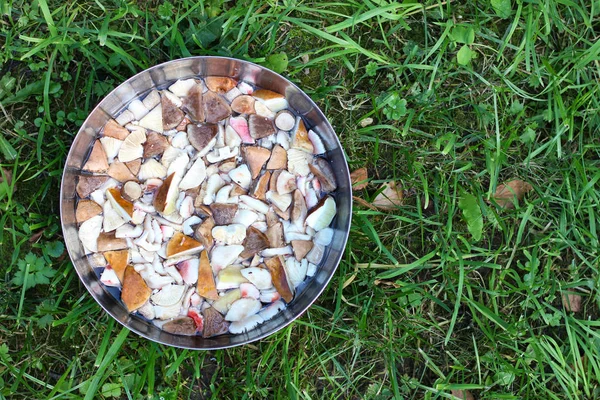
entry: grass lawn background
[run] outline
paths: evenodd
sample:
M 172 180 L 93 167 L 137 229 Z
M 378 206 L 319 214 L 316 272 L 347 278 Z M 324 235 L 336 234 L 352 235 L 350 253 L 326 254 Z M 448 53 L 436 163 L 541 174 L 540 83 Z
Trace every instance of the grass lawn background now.
M 228 398 L 435 399 L 472 396 L 477 399 L 600 399 L 600 368 L 598 216 L 600 165 L 600 0 L 394 2 L 381 0 L 330 2 L 292 1 L 97 1 L 11 0 L 0 3 L 0 159 L 2 175 L 0 190 L 0 399 L 85 398 L 217 399 Z M 253 61 L 275 69 L 298 84 L 320 105 L 339 135 L 352 169 L 367 168 L 370 184 L 354 193 L 356 199 L 350 241 L 335 277 L 315 305 L 296 322 L 265 340 L 225 351 L 195 352 L 165 347 L 143 340 L 106 316 L 80 282 L 63 248 L 59 219 L 59 183 L 69 145 L 88 112 L 116 85 L 139 71 L 164 61 L 192 55 L 223 55 Z M 370 206 L 384 182 L 395 182 L 405 199 L 390 211 Z M 515 202 L 498 200 L 495 195 L 502 184 L 516 179 L 531 184 L 531 190 Z

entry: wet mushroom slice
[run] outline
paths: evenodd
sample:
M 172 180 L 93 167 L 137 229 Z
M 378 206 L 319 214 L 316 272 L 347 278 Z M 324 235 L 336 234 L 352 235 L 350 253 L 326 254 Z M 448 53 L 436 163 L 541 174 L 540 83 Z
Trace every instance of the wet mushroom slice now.
M 284 236 L 284 231 L 283 226 L 281 222 L 278 222 L 268 227 L 266 234 L 270 245 L 273 248 L 281 248 L 286 246 L 286 242 Z
M 263 250 L 269 247 L 269 239 L 265 234 L 252 226 L 251 226 L 247 228 L 246 235 L 245 239 L 242 245 L 244 246 L 244 251 L 240 255 L 241 259 L 246 259 L 251 257 Z
M 260 139 L 271 135 L 276 133 L 276 129 L 274 125 L 273 120 L 267 117 L 263 117 L 255 114 L 249 115 L 249 128 L 251 137 L 255 139 Z
M 175 172 L 170 175 L 165 180 L 158 190 L 154 199 L 153 204 L 157 211 L 168 215 L 174 212 L 176 207 L 176 202 L 179 194 L 178 187 L 179 179 L 174 177 L 177 177 Z
M 208 338 L 223 334 L 228 332 L 229 326 L 229 322 L 226 321 L 221 313 L 214 308 L 210 307 L 203 310 L 204 324 L 204 328 L 202 334 L 203 338 Z
M 182 109 L 187 112 L 193 121 L 198 122 L 204 122 L 205 120 L 204 110 L 203 103 L 203 89 L 201 84 L 195 84 L 188 92 L 187 96 L 183 98 L 182 103 Z
M 322 158 L 317 157 L 312 161 L 314 162 L 308 165 L 310 170 L 320 182 L 322 190 L 328 192 L 332 192 L 336 190 L 337 186 L 336 182 L 335 175 L 328 161 Z
M 252 179 L 256 179 L 260 173 L 262 169 L 265 164 L 269 159 L 272 153 L 267 149 L 263 147 L 253 146 L 246 146 L 243 151 L 245 161 L 251 171 Z
M 297 261 L 301 261 L 308 253 L 312 248 L 313 246 L 313 242 L 309 240 L 292 240 L 291 243 L 294 253 L 295 257 Z
M 200 125 L 189 124 L 187 128 L 188 139 L 190 143 L 197 151 L 201 151 L 216 137 L 218 133 L 218 129 L 217 125 L 211 124 L 198 124 Z
M 127 162 L 125 162 L 125 165 L 128 167 L 132 174 L 137 176 L 137 175 L 139 172 L 141 165 L 141 158 L 140 158 Z
M 141 186 L 137 183 L 132 180 L 125 182 L 121 190 L 121 194 L 124 199 L 128 201 L 133 202 L 139 199 L 142 195 L 142 191 Z
M 216 300 L 219 298 L 211 265 L 209 259 L 207 250 L 203 250 L 200 255 L 200 259 L 198 275 L 198 279 L 196 288 L 197 294 L 209 300 Z
M 270 158 L 266 166 L 266 170 L 276 170 L 283 169 L 287 168 L 287 152 L 281 145 L 277 144 L 272 149 Z
M 100 141 L 96 140 L 87 161 L 82 168 L 82 170 L 87 171 L 94 173 L 106 173 L 109 167 L 107 160 L 107 156 L 105 151 Z
M 215 221 L 215 225 L 228 225 L 232 223 L 236 213 L 238 209 L 238 204 L 214 203 L 209 206 L 210 207 L 214 221 Z
M 129 312 L 132 312 L 143 306 L 149 299 L 153 289 L 150 289 L 140 274 L 130 265 L 125 268 L 122 284 L 121 299 L 127 308 Z
M 123 250 L 128 248 L 128 244 L 126 239 L 122 238 L 116 238 L 114 231 L 109 233 L 101 232 L 97 240 L 97 251 L 101 252 L 119 250 Z
M 117 123 L 114 119 L 110 119 L 105 125 L 102 132 L 105 137 L 109 137 L 114 138 L 120 140 L 124 140 L 129 135 L 129 131 L 125 128 Z
M 252 191 L 252 195 L 258 199 L 266 202 L 266 192 L 268 191 L 269 183 L 271 176 L 271 172 L 266 171 L 256 182 L 254 187 Z
M 211 217 L 207 217 L 201 224 L 197 225 L 195 232 L 195 236 L 203 245 L 205 249 L 210 250 L 214 244 L 214 240 L 212 234 L 212 230 L 215 225 L 215 220 Z
M 237 81 L 229 77 L 214 76 L 210 76 L 205 78 L 205 82 L 208 89 L 219 94 L 224 94 L 232 89 L 237 86 Z
M 233 100 L 231 105 L 232 110 L 240 114 L 245 114 L 249 115 L 255 113 L 255 109 L 254 106 L 255 100 L 252 96 L 246 95 L 240 95 Z
M 203 248 L 202 244 L 196 240 L 180 232 L 176 232 L 169 242 L 167 243 L 166 254 L 167 257 L 171 257 L 177 255 L 181 256 L 194 254 L 200 252 Z
M 79 201 L 77 205 L 76 212 L 76 221 L 79 223 L 86 221 L 95 216 L 100 214 L 102 211 L 102 207 L 95 202 L 91 200 L 84 200 Z
M 167 332 L 174 334 L 188 336 L 196 336 L 196 324 L 193 318 L 185 316 L 182 317 L 178 317 L 162 325 L 162 329 Z
M 120 182 L 125 182 L 129 180 L 135 180 L 136 177 L 127 166 L 123 163 L 119 161 L 114 161 L 109 167 L 107 174 L 114 179 Z
M 151 132 L 147 134 L 146 142 L 143 145 L 143 157 L 146 158 L 162 155 L 165 150 L 169 147 L 168 139 L 163 135 L 155 132 Z
M 309 138 L 308 132 L 302 119 L 299 118 L 296 130 L 292 136 L 291 148 L 296 149 L 302 150 L 312 154 L 314 150 L 312 143 Z
M 284 95 L 270 90 L 264 89 L 260 89 L 253 92 L 252 96 L 262 103 L 267 107 L 273 112 L 277 112 L 287 108 L 288 104 L 286 99 Z
M 316 231 L 319 231 L 329 226 L 335 216 L 337 210 L 335 200 L 331 196 L 327 196 L 322 199 L 319 202 L 314 208 L 310 210 L 308 215 L 306 219 L 306 225 L 307 225 Z
M 107 262 L 115 272 L 120 282 L 124 282 L 124 276 L 125 270 L 128 264 L 129 258 L 129 250 L 119 250 L 115 251 L 108 251 L 103 254 Z
M 164 131 L 170 130 L 176 128 L 183 119 L 185 115 L 181 110 L 172 100 L 167 94 L 169 92 L 165 92 L 161 95 L 162 117 L 162 122 Z
M 203 96 L 203 103 L 205 119 L 207 123 L 215 124 L 231 115 L 231 109 L 227 102 L 223 99 L 217 94 L 211 91 L 208 91 Z
M 286 274 L 284 269 L 282 256 L 278 256 L 266 259 L 265 260 L 265 264 L 271 275 L 274 287 L 281 296 L 288 304 L 292 301 L 293 297 L 293 293 L 289 286 Z

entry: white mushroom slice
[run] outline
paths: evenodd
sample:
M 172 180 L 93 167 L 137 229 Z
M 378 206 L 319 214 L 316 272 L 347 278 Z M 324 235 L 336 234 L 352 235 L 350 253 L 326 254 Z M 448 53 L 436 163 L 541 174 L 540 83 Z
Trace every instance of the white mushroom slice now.
M 201 218 L 195 215 L 193 215 L 185 220 L 182 225 L 182 230 L 185 235 L 191 236 L 194 232 L 194 227 L 203 221 L 202 220 Z
M 100 279 L 100 280 L 104 285 L 112 287 L 119 287 L 122 285 L 121 284 L 114 269 L 110 268 L 111 267 L 106 267 L 102 273 Z
M 227 125 L 225 129 L 225 142 L 227 146 L 231 148 L 240 146 L 242 144 L 242 140 L 238 133 L 235 131 L 231 125 Z
M 183 176 L 188 164 L 190 159 L 187 153 L 183 152 L 169 164 L 167 171 L 167 176 L 173 173 L 181 179 Z
M 186 79 L 184 80 L 178 80 L 170 86 L 169 85 L 168 90 L 178 97 L 183 97 L 187 96 L 189 91 L 196 83 L 195 79 Z
M 134 100 L 129 104 L 128 109 L 133 115 L 135 120 L 139 120 L 143 118 L 149 111 L 149 109 L 144 106 L 142 102 L 138 99 L 137 99 L 135 100 Z
M 150 274 L 149 276 L 145 277 L 142 275 L 147 285 L 152 289 L 160 289 L 166 286 L 171 284 L 174 280 L 173 278 L 169 276 L 165 276 L 154 273 L 155 274 Z
M 194 287 L 190 287 L 186 292 L 183 299 L 182 304 L 183 307 L 188 307 L 192 306 L 192 295 L 193 297 L 195 293 L 196 295 L 196 288 Z
M 185 284 L 190 285 L 194 285 L 198 280 L 199 265 L 200 261 L 198 257 L 187 260 L 183 261 L 177 264 L 177 267 L 182 278 Z
M 149 251 L 142 248 L 138 248 L 140 254 L 146 262 L 151 263 L 152 263 L 155 257 L 155 252 L 153 251 Z M 153 269 L 156 271 L 154 268 Z
M 163 154 L 161 158 L 161 164 L 167 168 L 169 167 L 171 163 L 183 154 L 186 154 L 185 150 L 180 149 L 176 147 L 170 146 L 163 152 Z
M 273 111 L 269 108 L 263 103 L 259 101 L 254 102 L 254 109 L 255 107 L 256 114 L 262 117 L 266 117 L 272 119 L 275 117 L 275 112 Z
M 286 308 L 286 306 L 284 302 L 280 300 L 278 300 L 261 310 L 258 314 L 265 321 L 272 319 L 273 317 Z
M 143 127 L 150 130 L 160 133 L 163 133 L 163 123 L 162 106 L 159 104 L 152 109 L 149 113 L 139 120 L 139 126 Z
M 310 235 L 292 231 L 284 229 L 285 238 L 286 242 L 290 243 L 293 240 L 311 240 L 312 238 Z
M 182 227 L 183 219 L 178 213 L 174 213 L 162 216 L 156 215 L 153 217 L 162 225 L 166 225 L 171 227 L 177 231 L 182 231 Z
M 182 105 L 183 104 L 181 99 L 170 91 L 162 91 L 161 94 L 167 98 L 169 100 L 177 107 L 181 107 Z
M 179 132 L 172 138 L 171 143 L 172 146 L 181 149 L 185 149 L 188 145 L 189 147 L 190 143 L 188 139 L 188 136 L 186 131 L 182 131 L 180 132 Z
M 252 176 L 248 167 L 246 164 L 242 164 L 234 169 L 230 171 L 228 175 L 230 176 L 232 180 L 244 189 L 248 190 L 252 182 Z
M 217 300 L 213 302 L 212 307 L 213 307 L 222 314 L 226 314 L 231 306 L 234 302 L 241 298 L 241 291 L 238 289 L 234 289 L 226 292 L 220 296 Z
M 148 179 L 155 178 L 164 179 L 167 175 L 167 169 L 160 163 L 153 158 L 149 158 L 141 165 L 140 170 L 138 174 L 138 179 L 143 182 Z
M 139 251 L 135 250 L 131 250 L 130 253 L 130 260 L 131 264 L 138 264 L 143 263 L 146 261 L 145 260 Z
M 306 224 L 312 228 L 317 232 L 329 226 L 331 223 L 337 212 L 335 200 L 329 196 L 317 206 L 309 214 L 306 219 Z
M 160 258 L 157 253 L 154 253 L 153 259 L 152 261 L 152 265 L 154 269 L 157 273 L 162 275 L 166 275 L 166 272 Z
M 242 93 L 237 87 L 233 87 L 232 89 L 225 93 L 224 97 L 231 103 L 235 98 L 241 95 L 242 95 Z
M 148 243 L 154 243 L 155 241 L 155 234 L 154 230 L 152 226 L 152 217 L 148 214 L 144 221 L 144 230 L 143 234 L 145 239 Z
M 316 265 L 312 263 L 308 263 L 307 273 L 306 271 L 306 273 L 307 277 L 311 277 L 315 275 L 317 270 L 317 266 Z
M 99 236 L 102 229 L 103 218 L 100 214 L 89 219 L 81 224 L 79 228 L 78 235 L 86 254 L 92 253 L 98 251 L 97 244 L 97 240 Z
M 203 157 L 210 153 L 214 148 L 216 144 L 216 138 L 212 138 L 208 143 L 203 149 L 198 152 L 197 156 L 199 157 Z
M 232 224 L 228 225 L 216 226 L 212 229 L 212 235 L 214 239 L 221 243 L 228 245 L 237 245 L 242 244 L 246 236 L 246 226 L 241 224 Z
M 204 161 L 199 157 L 192 165 L 187 172 L 183 178 L 179 185 L 180 189 L 185 190 L 191 189 L 199 186 L 203 183 L 206 178 L 206 167 Z
M 293 192 L 297 188 L 296 183 L 296 179 L 295 175 L 285 170 L 283 170 L 279 175 L 277 179 L 276 188 L 277 192 L 281 195 L 287 194 Z
M 281 299 L 281 295 L 273 288 L 272 288 L 265 290 L 261 290 L 261 293 L 259 299 L 262 303 L 271 303 Z
M 194 203 L 194 199 L 190 196 L 184 196 L 183 200 L 179 206 L 179 213 L 181 217 L 185 220 L 191 217 L 193 214 L 195 210 L 193 203 Z
M 312 163 L 313 156 L 305 151 L 296 149 L 287 149 L 288 163 L 288 168 L 289 172 L 304 176 L 306 176 L 311 172 L 308 166 L 311 161 Z
M 131 205 L 130 203 L 122 199 L 123 198 L 117 199 L 115 198 L 111 190 L 106 190 L 106 196 L 108 201 L 116 213 L 126 222 L 131 221 L 131 217 L 127 211 L 122 205 L 119 201 L 124 201 L 123 205 L 124 204 Z M 117 196 L 120 197 L 120 195 L 117 191 Z
M 312 130 L 308 130 L 308 137 L 311 142 L 313 146 L 313 153 L 316 155 L 322 154 L 326 152 L 326 149 L 322 140 L 320 136 Z
M 311 209 L 317 205 L 319 201 L 319 199 L 315 190 L 313 189 L 307 189 L 305 198 L 307 209 Z
M 248 267 L 250 268 L 245 268 L 240 271 L 243 276 L 260 290 L 272 288 L 272 279 L 271 275 L 267 269 L 256 267 Z
M 176 304 L 167 307 L 159 306 L 154 306 L 155 314 L 155 318 L 162 320 L 168 320 L 177 317 L 179 314 L 181 306 L 180 304 Z
M 156 293 L 151 296 L 151 301 L 156 305 L 166 307 L 171 306 L 177 304 L 181 304 L 182 299 L 185 292 L 185 285 L 169 285 L 164 287 Z
M 220 175 L 216 174 L 209 177 L 204 198 L 203 199 L 203 204 L 208 205 L 212 204 L 215 200 L 217 191 L 225 185 L 225 181 L 221 177 Z
M 229 202 L 229 196 L 233 188 L 233 185 L 227 185 L 220 188 L 215 197 L 215 203 L 225 203 Z
M 254 90 L 252 86 L 249 84 L 243 81 L 240 81 L 237 86 L 241 93 L 246 95 L 250 95 L 252 94 Z
M 163 238 L 165 241 L 174 236 L 175 230 L 172 226 L 165 225 L 161 225 L 160 228 L 161 229 Z
M 288 281 L 295 289 L 303 282 L 306 277 L 306 273 L 308 266 L 308 262 L 305 258 L 301 262 L 297 261 L 294 257 L 289 257 L 286 261 L 284 265 L 285 270 Z
M 229 332 L 232 334 L 240 334 L 249 331 L 253 329 L 260 324 L 264 322 L 263 318 L 260 315 L 256 314 L 248 317 L 240 321 L 232 322 L 229 326 Z
M 130 222 L 135 225 L 139 225 L 143 223 L 144 220 L 147 213 L 143 211 L 138 209 L 134 209 L 131 220 Z
M 137 210 L 144 211 L 142 212 L 149 213 L 155 213 L 156 211 L 153 205 L 144 203 L 139 201 L 135 201 L 137 202 L 134 202 L 134 211 Z
M 105 190 L 97 189 L 90 194 L 90 199 L 92 200 L 101 206 L 103 206 L 104 202 L 105 202 L 104 191 Z
M 239 287 L 241 292 L 241 296 L 243 297 L 247 297 L 257 299 L 259 299 L 260 295 L 260 292 L 258 288 L 253 284 L 249 282 L 242 282 L 244 283 L 240 283 Z
M 160 104 L 160 96 L 158 91 L 156 90 L 152 90 L 142 101 L 143 105 L 149 110 L 152 109 L 159 104 Z
M 244 250 L 244 246 L 238 245 L 216 245 L 212 250 L 210 254 L 210 263 L 214 274 L 216 274 L 222 269 L 232 264 Z
M 119 125 L 124 126 L 135 119 L 134 115 L 131 111 L 127 109 L 120 113 L 115 119 L 115 120 Z
M 112 137 L 101 137 L 100 141 L 105 152 L 109 163 L 112 163 L 113 160 L 118 154 L 122 144 L 123 144 L 123 141 L 117 139 Z
M 239 208 L 234 217 L 233 222 L 235 224 L 243 224 L 246 228 L 250 226 L 256 221 L 257 221 L 259 217 L 258 214 L 250 210 L 240 209 Z
M 276 143 L 279 144 L 282 148 L 286 150 L 286 151 L 290 149 L 290 134 L 284 131 L 279 131 L 276 135 Z
M 150 252 L 154 252 L 159 250 L 161 248 L 161 244 L 157 243 L 150 243 L 142 236 L 134 241 L 134 243 L 140 247 L 140 248 Z
M 285 246 L 287 247 L 277 248 L 272 248 L 266 249 L 261 252 L 261 254 L 264 258 L 268 258 L 280 255 L 284 255 L 284 256 L 293 254 L 293 250 L 291 246 Z
M 235 147 L 231 148 L 227 147 L 217 148 L 214 149 L 206 155 L 206 158 L 209 163 L 216 163 L 229 158 L 236 157 L 239 153 L 239 147 Z
M 109 264 L 102 253 L 94 253 L 87 256 L 90 261 L 90 262 L 93 267 L 105 267 Z
M 306 256 L 306 260 L 310 263 L 314 264 L 318 266 L 322 260 L 326 249 L 324 246 L 315 243 L 311 250 L 309 252 Z
M 156 220 L 152 220 L 152 228 L 154 232 L 154 242 L 161 244 L 164 239 L 162 233 L 162 231 L 159 224 Z
M 239 272 L 243 267 L 240 265 L 231 265 L 221 270 L 220 270 L 215 279 L 216 283 L 216 290 L 225 290 L 237 288 L 243 283 L 247 283 L 249 281 Z
M 112 206 L 110 201 L 104 202 L 103 211 L 104 216 L 103 227 L 103 232 L 111 232 L 125 224 L 126 222 Z
M 258 300 L 250 298 L 241 298 L 231 304 L 229 310 L 225 316 L 225 320 L 230 321 L 240 321 L 252 315 L 256 315 L 261 308 L 261 302 Z
M 172 266 L 177 265 L 185 261 L 192 259 L 197 256 L 193 254 L 189 254 L 171 256 L 170 258 L 166 259 L 163 263 L 163 267 L 166 268 Z M 164 273 L 166 274 L 166 270 Z
M 175 266 L 167 266 L 169 267 L 165 267 L 165 271 L 166 271 L 168 275 L 172 277 L 178 285 L 184 284 L 183 283 L 183 279 L 181 275 Z
M 331 228 L 328 227 L 321 230 L 316 233 L 314 238 L 314 242 L 323 246 L 327 246 L 331 243 L 333 236 L 334 232 L 335 231 Z
M 266 198 L 270 203 L 274 205 L 282 211 L 284 212 L 288 209 L 292 202 L 292 195 L 289 193 L 283 195 L 273 191 L 268 191 L 266 194 Z
M 151 320 L 155 319 L 156 315 L 155 316 L 154 306 L 149 302 L 147 302 L 139 308 L 138 307 L 137 312 L 145 318 Z
M 269 211 L 269 206 L 265 203 L 261 201 L 247 195 L 241 195 L 240 197 L 240 201 L 245 204 L 252 209 L 258 212 L 258 213 L 265 214 Z
M 275 124 L 278 129 L 285 131 L 291 131 L 294 127 L 296 123 L 296 119 L 294 115 L 290 112 L 286 110 L 283 110 L 276 114 L 275 120 Z
M 137 129 L 132 132 L 123 142 L 119 149 L 118 156 L 119 161 L 124 162 L 129 162 L 137 159 L 143 157 L 143 148 L 142 144 L 146 141 L 146 135 L 145 130 L 141 129 Z
M 255 228 L 261 232 L 264 233 L 267 231 L 268 227 L 268 225 L 263 221 L 256 221 L 258 222 L 254 222 L 251 226 Z

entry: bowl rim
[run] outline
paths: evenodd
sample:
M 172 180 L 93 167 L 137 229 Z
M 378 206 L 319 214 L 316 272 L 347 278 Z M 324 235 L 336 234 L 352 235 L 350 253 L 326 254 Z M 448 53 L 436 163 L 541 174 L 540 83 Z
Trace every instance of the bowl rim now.
M 335 274 L 342 260 L 347 244 L 351 227 L 353 207 L 352 188 L 351 183 L 349 187 L 348 218 L 348 225 L 343 234 L 339 253 L 336 257 L 335 264 L 330 273 L 318 287 L 314 295 L 297 314 L 269 330 L 249 339 L 244 340 L 238 343 L 229 343 L 225 345 L 198 347 L 193 347 L 166 342 L 159 337 L 155 338 L 130 326 L 127 321 L 123 321 L 111 310 L 101 303 L 80 270 L 77 266 L 69 244 L 65 239 L 65 246 L 74 269 L 87 290 L 97 304 L 115 320 L 126 328 L 147 340 L 172 347 L 194 350 L 216 350 L 236 347 L 261 340 L 276 333 L 289 325 L 304 314 L 322 294 Z M 100 107 L 105 99 L 115 95 L 124 86 L 134 81 L 143 74 L 147 74 L 154 70 L 159 70 L 170 64 L 184 61 L 205 60 L 225 60 L 245 64 L 270 72 L 302 94 L 319 115 L 327 128 L 333 132 L 334 139 L 340 151 L 346 166 L 346 173 L 350 182 L 350 173 L 347 158 L 337 134 L 326 116 L 309 95 L 284 76 L 268 68 L 249 61 L 231 57 L 217 56 L 191 56 L 167 61 L 145 69 L 131 76 L 101 98 L 88 115 L 72 140 L 62 173 L 59 199 L 61 226 L 64 238 L 66 222 L 63 212 L 65 193 L 65 181 L 69 166 L 68 162 L 76 151 L 72 143 L 82 134 L 91 118 Z M 155 84 L 146 90 L 157 88 Z M 230 75 L 210 75 L 214 76 L 232 76 Z

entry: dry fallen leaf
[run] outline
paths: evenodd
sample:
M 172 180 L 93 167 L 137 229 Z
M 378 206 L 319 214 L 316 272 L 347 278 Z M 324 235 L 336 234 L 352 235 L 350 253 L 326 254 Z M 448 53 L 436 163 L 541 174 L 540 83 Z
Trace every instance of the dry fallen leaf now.
M 515 206 L 514 201 L 515 196 L 519 201 L 523 198 L 526 193 L 532 189 L 532 186 L 528 183 L 521 180 L 512 180 L 498 186 L 494 195 L 494 198 L 499 206 L 507 208 L 512 208 Z
M 382 184 L 383 191 L 377 195 L 372 205 L 382 210 L 393 210 L 397 207 L 402 205 L 403 203 L 404 194 L 402 188 L 396 185 L 396 182 L 391 182 Z
M 451 390 L 451 394 L 456 397 L 463 400 L 474 400 L 474 396 L 467 390 L 461 390 L 453 389 L 455 390 Z
M 4 182 L 4 177 L 6 177 L 6 181 L 8 186 L 10 186 L 12 182 L 12 173 L 10 170 L 6 169 L 3 168 L 1 172 L 0 173 L 0 183 Z
M 580 295 L 576 294 L 562 294 L 562 303 L 565 310 L 572 312 L 579 312 L 581 309 L 582 298 Z
M 368 184 L 367 180 L 368 178 L 368 174 L 367 169 L 363 167 L 356 170 L 352 172 L 350 176 L 353 187 L 353 189 L 358 190 L 364 189 Z

